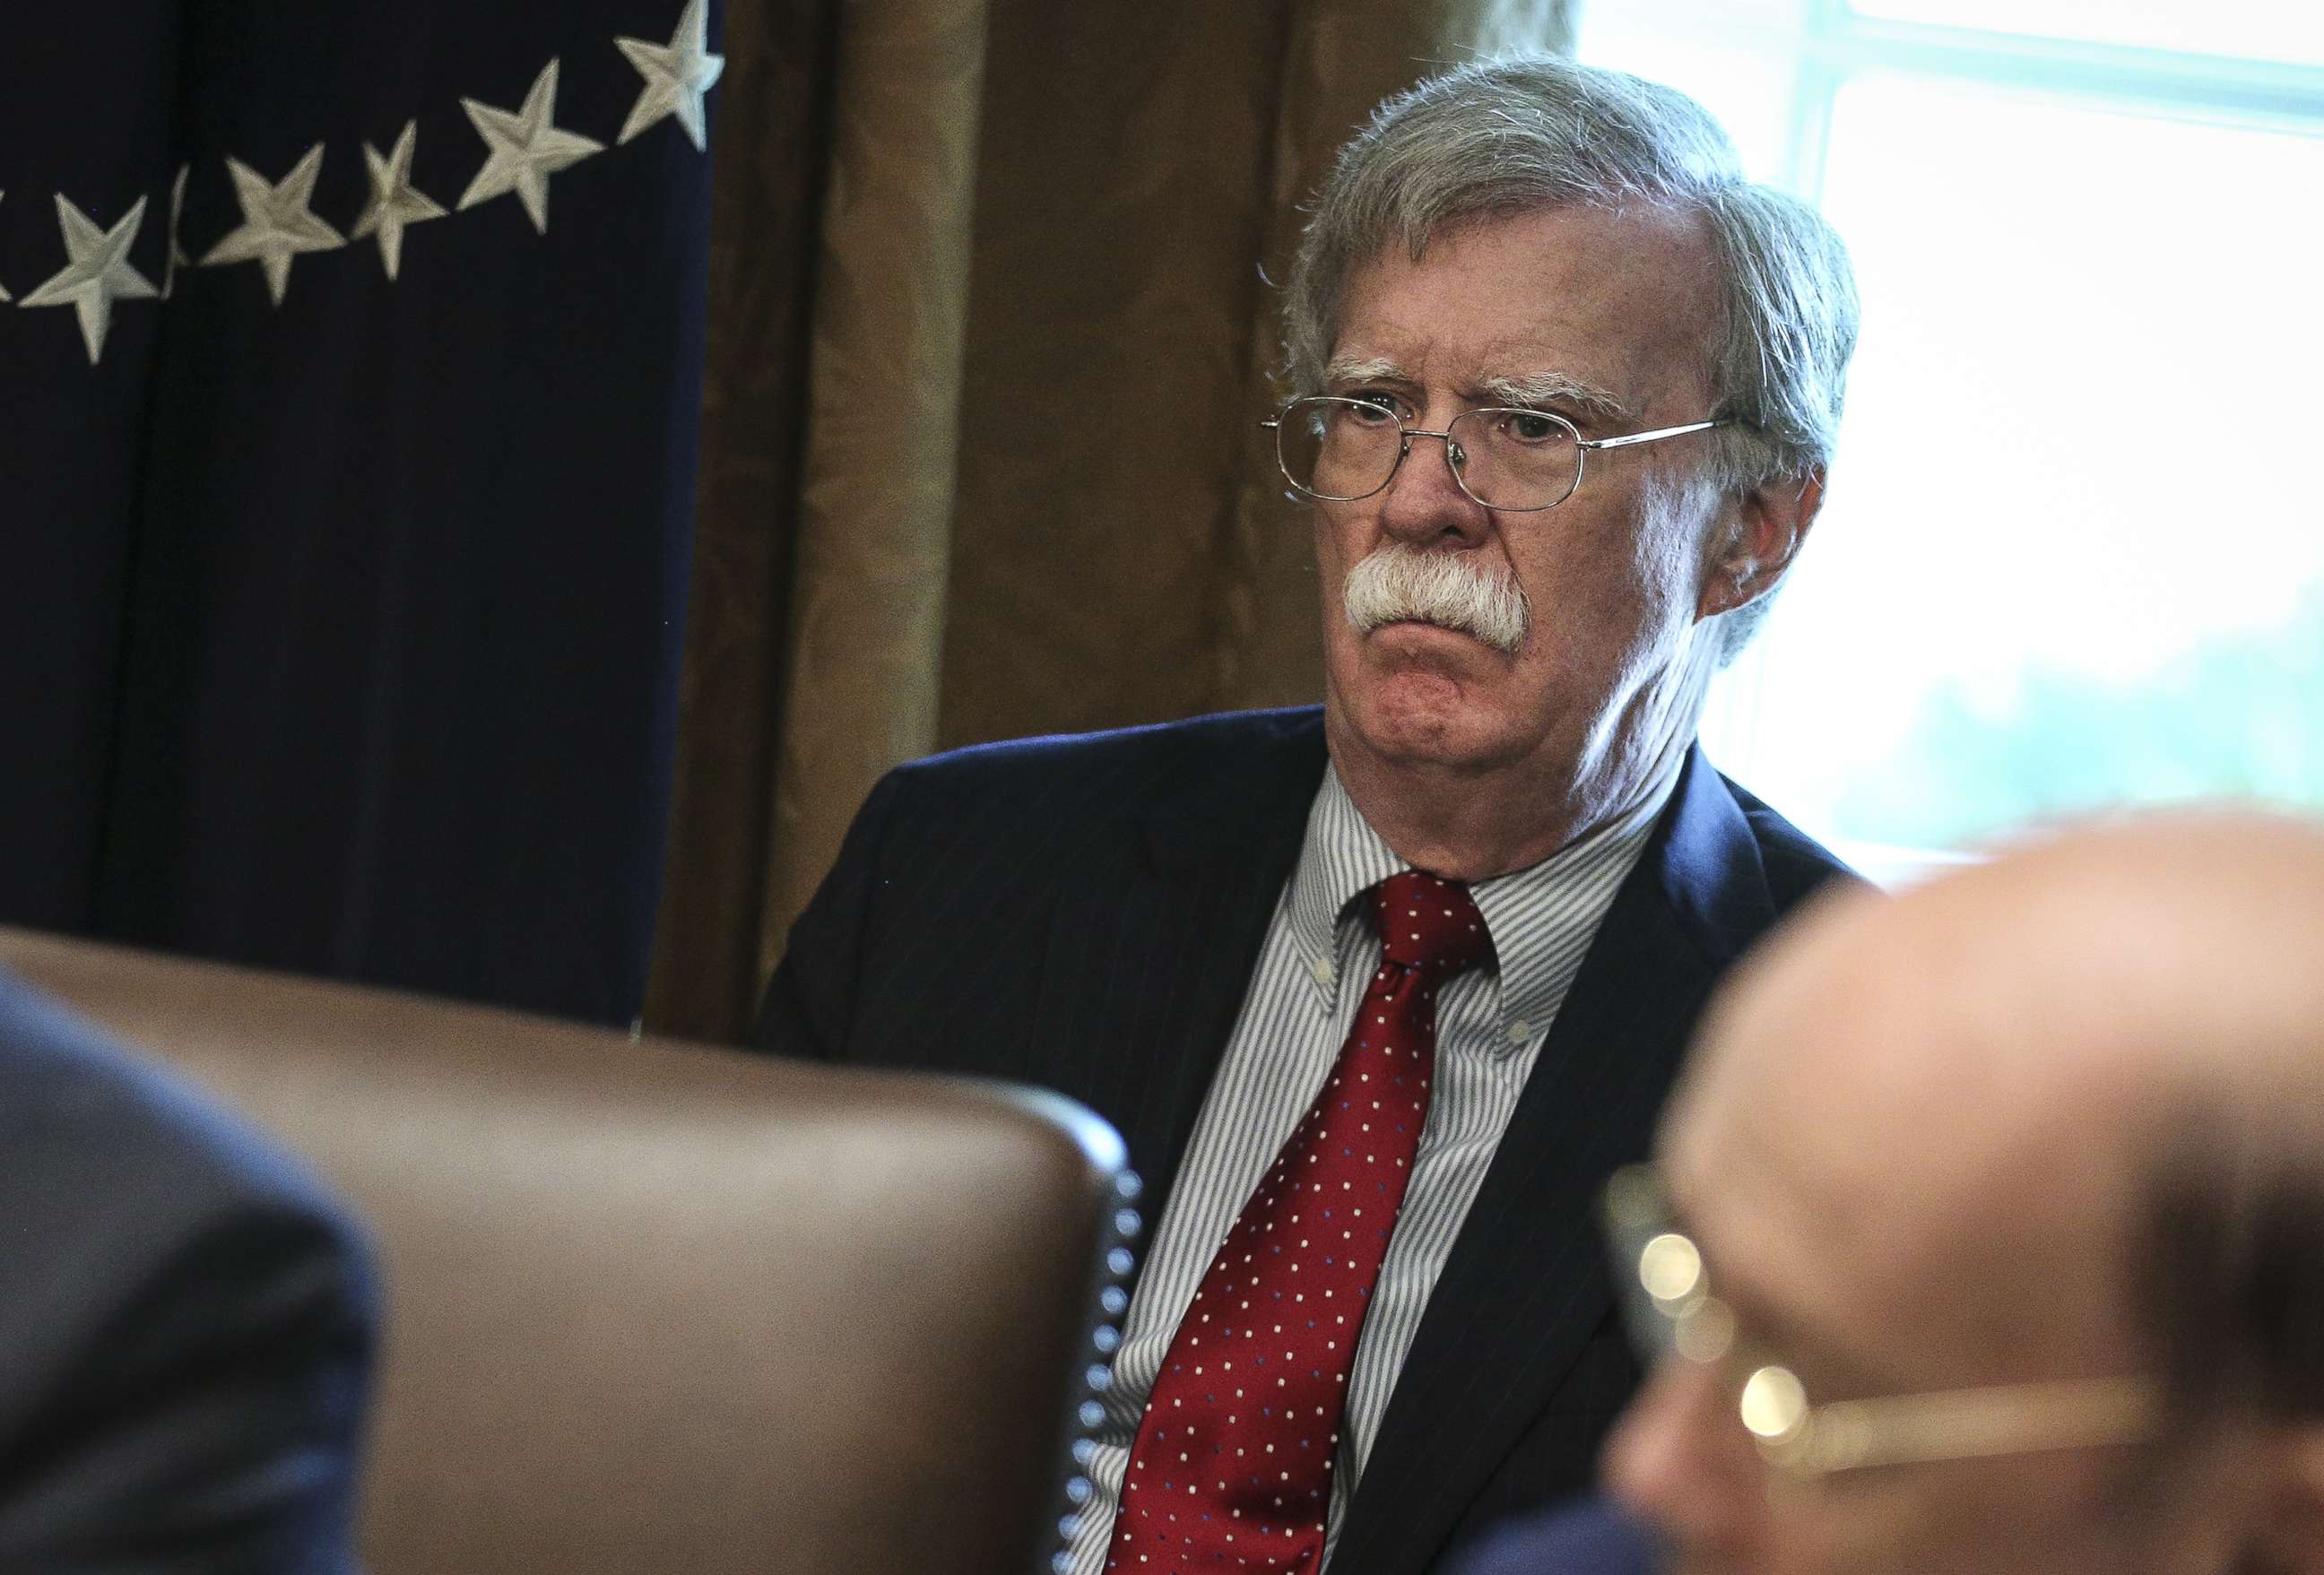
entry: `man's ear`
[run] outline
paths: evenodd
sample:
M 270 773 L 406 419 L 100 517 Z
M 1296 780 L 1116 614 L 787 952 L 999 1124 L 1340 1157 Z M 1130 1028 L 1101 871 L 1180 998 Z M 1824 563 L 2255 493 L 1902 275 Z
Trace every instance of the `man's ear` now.
M 2249 1569 L 2270 1575 L 2324 1575 L 2324 1422 L 2310 1421 L 2292 1424 L 2272 1443 L 2276 1454 L 2272 1488 L 2258 1506 L 2260 1524 L 2255 1527 Z
M 1697 618 L 1709 618 L 1746 604 L 1774 589 L 1788 569 L 1820 511 L 1823 500 L 1825 472 L 1819 467 L 1801 477 L 1770 480 L 1748 490 L 1732 504 L 1723 542 L 1707 565 L 1699 595 Z

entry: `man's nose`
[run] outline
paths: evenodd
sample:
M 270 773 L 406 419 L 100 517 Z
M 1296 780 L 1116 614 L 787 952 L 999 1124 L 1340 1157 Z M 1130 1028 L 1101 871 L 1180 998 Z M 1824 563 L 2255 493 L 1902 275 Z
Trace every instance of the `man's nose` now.
M 1448 538 L 1480 539 L 1489 529 L 1491 513 L 1461 489 L 1454 474 L 1458 439 L 1440 435 L 1443 428 L 1409 432 L 1406 439 L 1407 448 L 1382 500 L 1379 514 L 1381 528 L 1395 538 L 1417 546 L 1443 545 Z
M 1688 1567 L 1747 1567 L 1767 1506 L 1765 1470 L 1711 1369 L 1684 1359 L 1667 1358 L 1659 1363 L 1617 1424 L 1600 1456 L 1600 1479 L 1607 1492 L 1666 1538 Z

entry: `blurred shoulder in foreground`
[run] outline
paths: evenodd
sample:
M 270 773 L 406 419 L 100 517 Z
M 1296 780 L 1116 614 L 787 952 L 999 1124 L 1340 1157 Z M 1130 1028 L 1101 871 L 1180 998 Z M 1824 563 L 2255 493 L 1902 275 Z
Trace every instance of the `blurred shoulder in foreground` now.
M 1447 1567 L 1443 1575 L 1655 1575 L 1661 1564 L 1650 1535 L 1618 1507 L 1597 1499 L 1588 1499 L 1510 1521 L 1478 1541 Z
M 124 1055 L 81 1021 L 0 973 L 0 1569 L 54 1572 L 218 1570 L 325 1572 L 346 1568 L 356 1453 L 374 1342 L 372 1265 L 354 1225 L 317 1180 L 173 1079 Z

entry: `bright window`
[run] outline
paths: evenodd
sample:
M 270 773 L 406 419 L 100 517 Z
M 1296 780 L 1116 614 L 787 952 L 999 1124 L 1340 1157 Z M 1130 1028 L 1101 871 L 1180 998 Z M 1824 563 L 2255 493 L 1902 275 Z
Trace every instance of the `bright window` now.
M 1777 0 L 1601 4 L 1584 9 L 1582 57 L 1670 82 L 1702 99 L 1734 132 L 1754 172 L 1816 200 L 1850 244 L 1864 297 L 1864 326 L 1826 511 L 1762 639 L 1720 682 L 1704 732 L 1715 760 L 1810 830 L 1883 870 L 1898 850 L 1952 850 L 2061 812 L 2213 794 L 2255 794 L 2324 808 L 2324 7 L 2225 0 L 2200 5 L 2061 0 Z

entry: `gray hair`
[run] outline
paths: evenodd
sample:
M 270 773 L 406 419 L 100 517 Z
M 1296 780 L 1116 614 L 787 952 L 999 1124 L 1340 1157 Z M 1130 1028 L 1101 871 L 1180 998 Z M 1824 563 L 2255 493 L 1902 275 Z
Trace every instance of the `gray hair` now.
M 1830 464 L 1859 311 L 1852 273 L 1840 239 L 1811 207 L 1782 191 L 1746 180 L 1732 143 L 1702 106 L 1678 91 L 1628 75 L 1550 56 L 1472 63 L 1425 82 L 1380 106 L 1369 125 L 1343 147 L 1317 196 L 1285 292 L 1286 371 L 1297 391 L 1318 391 L 1336 334 L 1338 305 L 1349 272 L 1397 242 L 1417 259 L 1433 235 L 1460 222 L 1565 206 L 1615 207 L 1635 200 L 1703 216 L 1722 273 L 1723 319 L 1705 339 L 1714 413 L 1736 421 L 1718 433 L 1712 472 L 1724 491 L 1818 474 Z M 1757 630 L 1770 597 L 1725 614 L 1722 645 L 1730 658 Z

